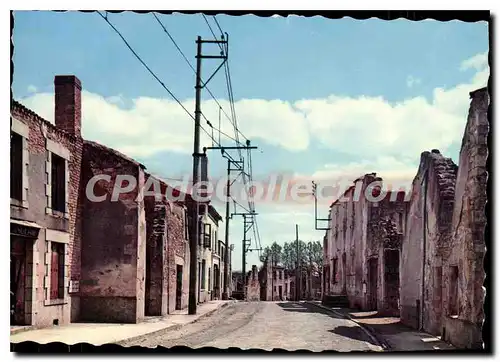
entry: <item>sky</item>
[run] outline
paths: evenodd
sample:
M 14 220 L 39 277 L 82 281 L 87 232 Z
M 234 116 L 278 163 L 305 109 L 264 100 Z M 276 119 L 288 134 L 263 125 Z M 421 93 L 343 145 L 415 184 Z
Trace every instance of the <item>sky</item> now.
M 385 180 L 411 181 L 416 174 L 421 152 L 434 149 L 457 162 L 469 104 L 468 92 L 486 86 L 488 78 L 488 24 L 426 20 L 417 22 L 402 19 L 387 21 L 377 19 L 359 20 L 348 18 L 333 20 L 317 16 L 308 18 L 299 16 L 261 18 L 252 15 L 242 16 L 217 15 L 217 19 L 222 29 L 229 34 L 229 66 L 239 129 L 259 150 L 252 151 L 253 179 L 265 179 L 271 175 L 288 175 L 293 178 L 324 180 L 340 177 L 352 179 L 373 171 Z M 15 11 L 14 16 L 14 71 L 12 89 L 16 99 L 49 121 L 53 121 L 54 106 L 53 81 L 56 74 L 74 74 L 81 80 L 83 89 L 82 136 L 116 149 L 144 163 L 149 171 L 173 182 L 191 173 L 194 122 L 141 64 L 112 29 L 97 13 Z M 195 75 L 152 14 L 125 13 L 109 14 L 108 18 L 145 62 L 190 113 L 194 114 Z M 325 232 L 314 229 L 314 206 L 312 202 L 255 202 L 261 246 L 295 240 L 295 224 L 299 224 L 299 238 L 306 241 L 321 240 Z M 159 14 L 159 18 L 191 63 L 195 66 L 196 38 L 213 39 L 203 15 Z M 233 271 L 241 268 L 242 217 L 234 216 L 230 224 L 230 243 L 234 244 Z M 224 72 L 218 72 L 208 86 L 226 112 L 230 113 Z M 208 93 L 202 91 L 202 111 L 214 126 L 219 127 L 219 109 Z M 214 179 L 225 175 L 226 163 L 218 152 L 209 153 L 209 176 Z M 219 64 L 217 59 L 205 59 L 202 68 L 202 77 L 208 78 Z M 220 121 L 222 131 L 234 137 L 234 130 L 224 115 Z M 247 270 L 259 261 L 257 252 L 247 255 Z M 319 205 L 319 217 L 326 217 L 331 199 Z M 204 44 L 204 53 L 218 55 L 218 47 Z M 212 146 L 211 140 L 202 132 L 201 146 Z M 222 145 L 232 146 L 235 142 L 221 136 Z M 218 29 L 212 16 L 206 16 L 214 31 Z M 220 214 L 224 215 L 224 204 L 214 203 Z M 251 232 L 252 247 L 256 247 L 256 236 Z M 218 237 L 224 239 L 223 223 Z

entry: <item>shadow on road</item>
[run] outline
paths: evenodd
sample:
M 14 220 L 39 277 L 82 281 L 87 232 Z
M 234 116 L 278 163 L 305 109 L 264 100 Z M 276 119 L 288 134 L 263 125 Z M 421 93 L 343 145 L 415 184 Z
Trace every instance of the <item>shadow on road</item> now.
M 335 319 L 344 319 L 330 312 L 323 309 L 309 304 L 298 302 L 281 302 L 276 304 L 285 311 L 289 312 L 310 313 L 323 314 Z
M 349 338 L 370 343 L 373 343 L 366 333 L 359 327 L 357 326 L 339 326 L 332 329 L 334 330 L 329 330 L 329 332 Z

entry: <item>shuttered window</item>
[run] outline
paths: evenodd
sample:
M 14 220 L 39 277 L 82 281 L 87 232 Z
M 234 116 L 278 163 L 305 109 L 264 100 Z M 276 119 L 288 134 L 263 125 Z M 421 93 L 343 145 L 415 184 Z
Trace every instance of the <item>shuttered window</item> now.
M 50 281 L 50 298 L 51 300 L 64 298 L 64 244 L 53 242 L 51 242 L 51 258 Z
M 23 161 L 22 136 L 14 132 L 11 132 L 10 160 L 11 161 L 10 176 L 10 197 L 16 200 L 22 200 L 22 173 Z
M 61 212 L 65 213 L 66 193 L 65 187 L 66 183 L 66 177 L 65 160 L 52 152 L 51 167 L 51 182 L 52 204 L 52 209 Z

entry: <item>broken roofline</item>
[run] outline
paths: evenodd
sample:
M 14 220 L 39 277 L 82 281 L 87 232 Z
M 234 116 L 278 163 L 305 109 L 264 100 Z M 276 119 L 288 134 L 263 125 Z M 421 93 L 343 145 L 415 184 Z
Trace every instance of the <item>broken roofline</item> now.
M 337 206 L 341 203 L 351 201 L 356 202 L 360 201 L 360 196 L 364 194 L 366 200 L 373 203 L 380 202 L 389 197 L 389 202 L 398 202 L 409 201 L 411 194 L 411 190 L 404 190 L 403 185 L 396 190 L 384 190 L 383 178 L 379 177 L 376 177 L 376 173 L 370 173 L 359 177 L 355 180 L 353 182 L 330 206 L 330 208 Z M 361 192 L 363 188 L 364 180 L 368 178 L 373 178 L 373 181 L 367 184 L 364 193 Z M 352 197 L 347 196 L 352 192 Z

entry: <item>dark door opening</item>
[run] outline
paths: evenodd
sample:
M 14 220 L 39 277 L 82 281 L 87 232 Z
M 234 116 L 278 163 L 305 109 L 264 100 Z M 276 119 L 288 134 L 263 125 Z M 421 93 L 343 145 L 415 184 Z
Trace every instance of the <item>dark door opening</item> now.
M 181 310 L 182 308 L 182 288 L 183 270 L 183 266 L 181 265 L 177 265 L 176 272 L 177 279 L 176 282 L 176 300 L 175 309 L 177 310 Z
M 213 295 L 216 300 L 220 299 L 220 277 L 219 266 L 216 264 L 214 264 L 214 293 Z
M 384 275 L 385 281 L 385 296 L 387 312 L 388 312 L 395 316 L 399 315 L 399 250 L 387 249 L 384 254 L 385 258 L 385 271 Z
M 145 316 L 162 316 L 163 282 L 164 275 L 163 270 L 163 256 L 162 252 L 163 246 L 163 238 L 159 237 L 149 237 L 146 246 L 145 296 Z
M 344 252 L 342 256 L 342 275 L 343 279 L 342 294 L 346 295 L 347 291 L 346 290 L 347 273 L 346 262 L 346 253 Z
M 368 295 L 367 306 L 369 310 L 377 310 L 377 301 L 378 281 L 378 277 L 377 273 L 378 269 L 378 258 L 370 258 L 368 265 Z
M 25 281 L 26 259 L 26 241 L 16 238 L 11 238 L 10 267 L 10 325 L 26 325 L 25 316 Z
M 280 284 L 279 289 L 279 300 L 282 301 L 283 299 L 283 288 Z

